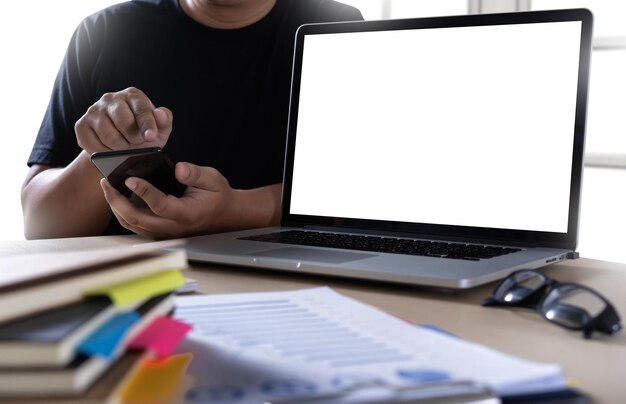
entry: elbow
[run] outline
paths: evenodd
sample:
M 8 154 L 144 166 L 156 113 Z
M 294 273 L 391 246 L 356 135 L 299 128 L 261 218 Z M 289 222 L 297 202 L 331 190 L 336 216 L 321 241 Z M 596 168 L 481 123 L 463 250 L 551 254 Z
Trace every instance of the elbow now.
M 23 219 L 23 232 L 26 239 L 77 237 L 102 235 L 112 217 L 112 213 L 109 206 L 104 199 L 99 183 L 94 181 L 91 186 L 89 181 L 79 176 L 83 174 L 80 169 L 75 171 L 81 174 L 65 175 L 66 169 L 50 170 L 48 166 L 34 165 L 28 175 L 22 186 L 21 193 L 21 199 Z
M 30 211 L 30 198 L 28 197 L 27 182 L 22 186 L 21 193 L 21 202 L 23 221 L 23 231 L 24 237 L 28 240 L 37 239 L 37 233 L 34 228 L 33 224 L 32 215 Z
M 23 221 L 23 231 L 24 237 L 28 240 L 47 238 L 50 236 L 46 234 L 45 227 L 38 224 L 41 221 L 37 219 L 36 209 L 33 207 L 32 198 L 29 198 L 27 190 L 23 187 L 21 194 L 21 198 Z
M 66 200 L 59 201 L 57 196 L 33 184 L 23 186 L 21 193 L 21 200 L 23 220 L 23 233 L 26 240 L 92 236 L 101 235 L 108 224 L 111 216 L 110 211 L 102 215 L 94 214 L 90 215 L 88 220 L 81 220 L 80 216 L 87 217 L 75 211 L 75 207 Z
M 51 213 L 49 207 L 50 197 L 45 185 L 46 181 L 41 181 L 41 174 L 52 167 L 42 165 L 33 165 L 27 175 L 22 185 L 20 197 L 21 201 L 23 220 L 23 232 L 24 236 L 27 240 L 48 238 L 57 238 L 63 236 L 58 234 L 58 230 L 54 225 L 55 219 Z
M 32 166 L 25 179 L 22 185 L 20 194 L 23 220 L 23 232 L 26 239 L 30 239 L 43 238 L 38 236 L 35 225 L 36 221 L 34 213 L 35 209 L 33 199 L 32 182 L 35 177 L 49 167 L 44 166 L 35 165 Z
M 37 233 L 37 232 L 30 228 L 28 228 L 25 224 L 24 229 L 24 236 L 26 240 L 30 240 L 41 239 L 45 238 Z
M 42 228 L 36 225 L 36 221 L 29 219 L 29 214 L 28 216 L 24 211 L 23 218 L 24 216 L 23 223 L 24 221 L 23 230 L 24 237 L 28 240 L 41 239 L 46 238 L 50 238 Z
M 42 190 L 37 188 L 31 181 L 35 176 L 29 175 L 22 185 L 21 194 L 20 193 L 23 219 L 23 231 L 24 237 L 28 240 L 48 238 L 54 238 L 53 229 L 46 225 L 47 221 L 43 213 L 45 209 L 41 204 L 42 200 L 46 198 L 42 195 Z

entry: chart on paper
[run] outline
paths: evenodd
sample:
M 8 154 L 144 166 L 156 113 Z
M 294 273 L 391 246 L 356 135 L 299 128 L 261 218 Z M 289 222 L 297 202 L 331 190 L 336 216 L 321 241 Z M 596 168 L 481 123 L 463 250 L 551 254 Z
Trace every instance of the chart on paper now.
M 199 325 L 196 329 L 203 335 L 209 337 L 225 337 L 233 340 L 236 345 L 242 348 L 259 344 L 271 344 L 278 353 L 286 358 L 298 357 L 311 362 L 326 361 L 329 366 L 338 368 L 355 365 L 392 362 L 409 359 L 411 356 L 358 333 L 343 325 L 324 317 L 290 300 L 288 299 L 251 301 L 240 303 L 225 303 L 198 308 L 187 307 L 178 312 L 187 320 Z
M 210 402 L 209 398 L 227 396 L 233 399 L 278 397 L 283 398 L 321 395 L 374 386 L 392 388 L 442 384 L 469 380 L 479 385 L 485 385 L 497 392 L 528 391 L 528 381 L 545 389 L 562 388 L 563 378 L 558 365 L 540 364 L 526 361 L 422 327 L 417 327 L 376 309 L 341 295 L 326 287 L 289 292 L 233 294 L 178 298 L 175 317 L 193 326 L 191 336 L 177 349 L 181 352 L 191 352 L 195 355 L 189 369 L 197 384 L 187 395 L 188 401 L 194 401 L 194 397 Z

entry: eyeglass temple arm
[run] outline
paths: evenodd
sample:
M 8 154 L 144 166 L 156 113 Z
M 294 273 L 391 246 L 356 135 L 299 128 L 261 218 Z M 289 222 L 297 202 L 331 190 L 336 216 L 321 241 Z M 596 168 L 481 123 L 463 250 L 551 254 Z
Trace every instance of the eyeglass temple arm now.
M 621 330 L 622 326 L 620 323 L 620 318 L 616 311 L 610 303 L 606 302 L 607 306 L 605 308 L 598 316 L 595 320 L 584 332 L 586 338 L 590 337 L 593 330 L 596 330 L 606 334 L 611 335 L 615 334 Z

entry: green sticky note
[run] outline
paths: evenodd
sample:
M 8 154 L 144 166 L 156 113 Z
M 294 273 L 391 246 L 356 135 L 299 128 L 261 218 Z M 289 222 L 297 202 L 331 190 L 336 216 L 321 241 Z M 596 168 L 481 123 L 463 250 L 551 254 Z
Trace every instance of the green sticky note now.
M 87 290 L 83 294 L 88 296 L 97 295 L 107 295 L 117 307 L 124 307 L 142 300 L 172 291 L 185 284 L 184 278 L 182 274 L 179 270 L 167 270 L 157 273 L 127 281 Z

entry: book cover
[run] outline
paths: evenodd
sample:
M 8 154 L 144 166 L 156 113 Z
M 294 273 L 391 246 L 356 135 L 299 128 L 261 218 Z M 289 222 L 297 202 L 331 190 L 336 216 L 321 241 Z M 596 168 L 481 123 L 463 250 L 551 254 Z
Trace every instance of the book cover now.
M 95 343 L 105 345 L 106 354 L 96 352 L 90 355 L 78 352 L 66 366 L 12 367 L 0 367 L 0 401 L 4 397 L 15 396 L 44 397 L 58 395 L 74 395 L 82 393 L 92 384 L 126 352 L 129 342 L 156 318 L 171 313 L 174 308 L 174 295 L 169 293 L 149 299 L 134 311 L 138 317 L 138 321 L 130 323 L 121 335 L 115 341 L 98 339 Z M 108 331 L 103 325 L 95 334 Z M 102 348 L 97 344 L 96 348 Z
M 23 286 L 30 282 L 45 282 L 59 276 L 70 275 L 75 272 L 106 270 L 111 265 L 135 258 L 146 256 L 171 248 L 179 247 L 184 244 L 184 240 L 169 240 L 165 241 L 110 247 L 106 247 L 74 251 L 20 254 L 5 256 L 0 262 L 0 291 L 4 292 L 13 288 Z
M 183 281 L 179 271 L 173 271 L 173 277 L 169 270 L 155 275 L 165 274 L 169 277 L 160 280 L 156 287 L 151 282 L 154 274 L 121 285 L 133 290 L 124 290 L 126 297 L 122 308 L 113 296 L 94 296 L 75 303 L 11 321 L 0 325 L 0 367 L 19 366 L 67 365 L 72 359 L 78 344 L 111 318 L 125 311 L 144 310 L 149 309 L 150 298 L 172 291 Z
M 61 278 L 53 277 L 45 277 L 41 279 L 14 284 L 10 287 L 0 288 L 0 322 L 4 322 L 46 310 L 77 302 L 83 299 L 85 292 L 94 288 L 136 279 L 167 270 L 179 270 L 187 267 L 187 257 L 185 251 L 181 250 L 157 252 L 114 263 L 93 268 L 85 267 L 79 270 L 73 270 L 65 274 Z M 0 279 L 4 275 L 0 272 Z
M 109 298 L 95 297 L 74 304 L 43 312 L 0 325 L 0 367 L 15 366 L 21 366 L 66 365 L 73 359 L 75 347 L 79 342 L 116 313 L 117 310 Z

